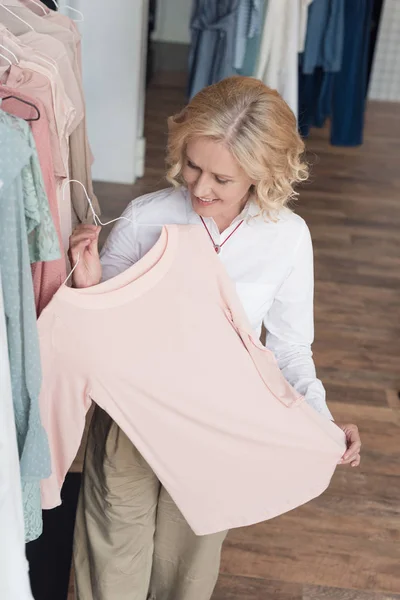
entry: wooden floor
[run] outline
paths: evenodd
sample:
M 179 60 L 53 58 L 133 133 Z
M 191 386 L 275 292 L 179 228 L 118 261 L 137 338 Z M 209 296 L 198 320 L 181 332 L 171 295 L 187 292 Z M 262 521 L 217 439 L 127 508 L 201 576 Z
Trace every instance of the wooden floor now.
M 319 375 L 326 385 L 329 405 L 338 422 L 358 423 L 363 439 L 363 461 L 360 470 L 339 469 L 330 488 L 322 497 L 291 513 L 260 525 L 231 532 L 223 553 L 221 577 L 213 600 L 400 600 L 400 404 L 398 393 L 400 382 L 400 113 L 399 105 L 374 103 L 368 107 L 364 146 L 354 149 L 335 148 L 329 145 L 327 131 L 314 131 L 308 143 L 309 158 L 313 164 L 312 180 L 304 186 L 296 211 L 307 220 L 311 229 L 315 250 L 316 290 L 315 314 L 316 324 L 315 360 Z M 172 82 L 168 88 L 161 81 L 150 89 L 147 101 L 146 136 L 148 145 L 146 176 L 133 187 L 102 184 L 96 186 L 106 217 L 117 217 L 132 197 L 163 187 L 163 160 L 166 137 L 166 116 L 178 110 L 185 103 L 182 88 Z

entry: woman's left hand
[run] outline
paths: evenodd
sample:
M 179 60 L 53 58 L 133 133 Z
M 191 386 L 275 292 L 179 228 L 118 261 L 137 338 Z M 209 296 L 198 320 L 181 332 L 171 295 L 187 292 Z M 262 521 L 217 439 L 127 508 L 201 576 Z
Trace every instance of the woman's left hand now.
M 361 441 L 357 425 L 351 424 L 343 425 L 337 424 L 344 431 L 346 438 L 347 450 L 338 464 L 343 465 L 347 465 L 349 464 L 353 467 L 358 467 L 360 464 L 361 457 L 360 459 Z

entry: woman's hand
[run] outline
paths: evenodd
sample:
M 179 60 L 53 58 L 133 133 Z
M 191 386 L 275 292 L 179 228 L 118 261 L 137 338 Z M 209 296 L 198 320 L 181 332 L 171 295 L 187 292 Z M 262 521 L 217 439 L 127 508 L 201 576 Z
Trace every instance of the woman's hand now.
M 360 464 L 361 457 L 360 459 L 361 441 L 357 425 L 351 424 L 347 425 L 338 425 L 344 432 L 346 436 L 347 449 L 340 462 L 338 463 L 341 465 L 347 465 L 349 464 L 353 467 L 358 467 Z
M 78 263 L 72 275 L 72 279 L 73 287 L 80 288 L 90 287 L 97 284 L 101 281 L 102 271 L 98 249 L 98 239 L 101 228 L 94 225 L 81 224 L 75 229 L 70 237 L 69 251 L 68 256 L 73 268 L 78 261 Z

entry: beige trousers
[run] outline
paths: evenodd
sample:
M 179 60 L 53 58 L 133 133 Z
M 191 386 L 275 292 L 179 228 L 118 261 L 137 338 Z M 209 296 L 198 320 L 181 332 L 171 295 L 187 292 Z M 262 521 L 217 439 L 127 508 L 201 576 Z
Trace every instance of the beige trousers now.
M 226 532 L 199 537 L 194 534 L 178 509 L 149 466 L 127 437 L 104 411 L 96 407 L 89 432 L 75 532 L 74 547 L 74 560 L 77 600 L 210 600 L 218 577 L 222 543 L 226 536 Z

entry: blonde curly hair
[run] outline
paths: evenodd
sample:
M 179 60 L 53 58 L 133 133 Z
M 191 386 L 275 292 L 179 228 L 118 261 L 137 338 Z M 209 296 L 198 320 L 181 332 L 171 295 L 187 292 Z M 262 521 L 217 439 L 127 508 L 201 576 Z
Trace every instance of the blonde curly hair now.
M 253 187 L 254 198 L 263 214 L 269 216 L 282 208 L 298 195 L 293 186 L 308 179 L 308 168 L 303 159 L 304 144 L 298 133 L 295 116 L 280 95 L 257 79 L 247 77 L 235 76 L 223 80 L 200 91 L 180 113 L 168 119 L 169 133 L 167 155 L 167 180 L 175 186 L 185 185 L 182 175 L 186 147 L 189 141 L 200 136 L 210 138 L 225 144 L 244 171 L 256 183 Z

